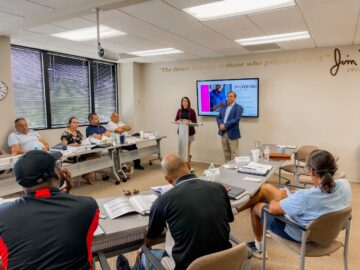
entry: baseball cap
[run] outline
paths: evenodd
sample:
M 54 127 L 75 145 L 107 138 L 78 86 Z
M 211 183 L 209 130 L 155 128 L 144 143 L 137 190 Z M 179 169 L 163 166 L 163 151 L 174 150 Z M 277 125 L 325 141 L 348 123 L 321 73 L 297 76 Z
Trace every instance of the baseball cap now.
M 16 177 L 16 181 L 23 187 L 30 187 L 41 184 L 45 182 L 49 179 L 55 175 L 56 160 L 62 157 L 62 152 L 46 152 L 39 150 L 31 150 L 20 157 L 17 161 L 14 166 L 14 172 Z

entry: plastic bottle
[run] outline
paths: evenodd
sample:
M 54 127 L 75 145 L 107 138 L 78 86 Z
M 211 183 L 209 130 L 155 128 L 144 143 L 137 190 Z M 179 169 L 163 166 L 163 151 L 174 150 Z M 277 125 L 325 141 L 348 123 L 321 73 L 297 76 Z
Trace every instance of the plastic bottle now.
M 42 150 L 42 147 L 39 141 L 37 141 L 33 146 L 33 150 Z
M 215 175 L 216 169 L 213 163 L 211 163 L 208 169 L 209 176 L 208 180 L 211 181 L 215 181 Z
M 269 146 L 266 146 L 264 150 L 264 157 L 266 161 L 269 161 L 270 157 L 270 150 Z

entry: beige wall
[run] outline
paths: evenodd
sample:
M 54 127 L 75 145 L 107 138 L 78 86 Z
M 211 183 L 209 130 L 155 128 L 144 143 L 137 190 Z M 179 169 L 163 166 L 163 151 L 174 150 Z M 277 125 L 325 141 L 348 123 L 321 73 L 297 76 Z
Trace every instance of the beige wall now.
M 9 89 L 8 96 L 4 100 L 0 101 L 1 128 L 0 129 L 0 148 L 7 149 L 7 136 L 13 127 L 13 123 L 15 116 L 13 107 L 14 99 L 11 72 L 10 46 L 10 42 L 9 38 L 0 36 L 0 80 L 6 83 Z
M 181 97 L 188 96 L 192 102 L 193 107 L 196 108 L 196 91 L 195 84 L 196 80 L 260 77 L 260 117 L 256 119 L 242 119 L 241 124 L 242 138 L 240 142 L 240 154 L 246 154 L 254 145 L 254 140 L 260 140 L 264 143 L 293 144 L 300 146 L 306 144 L 313 144 L 330 151 L 340 156 L 340 165 L 347 173 L 349 179 L 360 180 L 360 138 L 360 93 L 359 89 L 360 81 L 360 70 L 352 70 L 347 67 L 341 67 L 336 77 L 330 75 L 329 70 L 334 63 L 333 54 L 334 48 L 305 50 L 259 54 L 222 58 L 154 64 L 145 64 L 142 70 L 143 96 L 141 124 L 144 130 L 155 130 L 168 136 L 163 145 L 163 153 L 177 151 L 177 142 L 176 127 L 170 122 L 174 120 Z M 209 161 L 222 163 L 224 159 L 221 148 L 220 139 L 217 134 L 217 129 L 215 118 L 205 117 L 199 117 L 199 121 L 204 123 L 203 127 L 198 128 L 192 151 L 193 160 Z M 348 59 L 354 59 L 360 64 L 359 46 L 341 48 L 344 60 L 349 55 Z

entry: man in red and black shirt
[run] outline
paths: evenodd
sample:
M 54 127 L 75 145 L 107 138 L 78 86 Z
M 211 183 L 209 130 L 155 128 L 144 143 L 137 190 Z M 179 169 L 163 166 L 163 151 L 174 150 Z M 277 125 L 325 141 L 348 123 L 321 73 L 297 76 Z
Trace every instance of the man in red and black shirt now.
M 92 257 L 91 246 L 94 232 L 97 228 L 99 216 L 98 206 L 94 198 L 75 196 L 61 192 L 59 188 L 62 184 L 64 177 L 62 170 L 56 166 L 56 161 L 61 155 L 51 155 L 42 151 L 33 150 L 20 157 L 14 167 L 14 172 L 18 183 L 23 186 L 26 194 L 17 200 L 0 205 L 0 253 L 4 269 L 75 269 L 80 270 L 92 268 Z

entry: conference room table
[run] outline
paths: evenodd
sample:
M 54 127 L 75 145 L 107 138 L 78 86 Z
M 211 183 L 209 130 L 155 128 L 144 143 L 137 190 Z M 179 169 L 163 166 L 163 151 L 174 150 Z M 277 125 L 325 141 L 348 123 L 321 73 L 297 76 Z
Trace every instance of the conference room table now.
M 112 220 L 108 217 L 100 219 L 99 223 L 105 234 L 95 237 L 94 239 L 92 248 L 93 252 L 103 252 L 107 258 L 120 254 L 136 250 L 143 244 L 144 235 L 148 224 L 148 216 L 143 216 L 139 214 L 129 214 Z M 231 200 L 232 207 L 240 206 L 246 203 L 249 199 L 251 195 L 255 194 L 258 189 L 274 174 L 285 161 L 286 160 L 271 160 L 267 161 L 261 157 L 258 163 L 272 165 L 272 169 L 264 176 L 258 176 L 250 175 L 251 177 L 259 179 L 257 182 L 244 180 L 249 174 L 239 173 L 237 169 L 227 169 L 221 166 L 219 169 L 221 173 L 215 176 L 215 182 L 226 184 L 236 187 L 240 187 L 246 189 L 246 195 L 237 200 Z M 108 202 L 117 197 L 97 199 L 101 213 L 106 215 L 106 211 L 103 207 L 104 203 Z M 271 152 L 276 152 L 276 145 L 269 145 Z M 241 166 L 233 160 L 232 160 L 226 164 Z M 290 154 L 294 153 L 295 149 L 286 149 L 286 153 Z M 141 194 L 154 194 L 154 191 L 145 191 Z M 209 180 L 209 177 L 205 176 L 198 177 L 203 180 Z
M 160 135 L 155 135 L 144 138 L 132 137 L 127 138 L 124 143 L 114 143 L 106 147 L 91 148 L 91 146 L 69 147 L 69 150 L 60 151 L 63 155 L 62 160 L 65 161 L 69 158 L 74 157 L 78 158 L 83 155 L 90 154 L 98 154 L 98 158 L 86 160 L 74 163 L 63 163 L 62 166 L 70 171 L 73 178 L 87 173 L 102 170 L 107 168 L 111 168 L 115 184 L 120 184 L 121 180 L 125 181 L 127 178 L 126 174 L 122 171 L 122 165 L 127 162 L 140 158 L 152 155 L 157 155 L 156 158 L 151 160 L 150 162 L 157 159 L 161 160 L 161 152 L 160 143 L 162 139 L 167 137 Z M 0 197 L 8 196 L 17 193 L 22 192 L 22 187 L 16 183 L 15 178 L 16 177 L 11 176 L 0 180 Z M 21 155 L 14 156 L 10 155 L 2 155 L 0 158 L 0 171 L 12 169 L 17 160 Z M 137 144 L 140 148 L 133 150 L 125 150 L 121 147 Z

